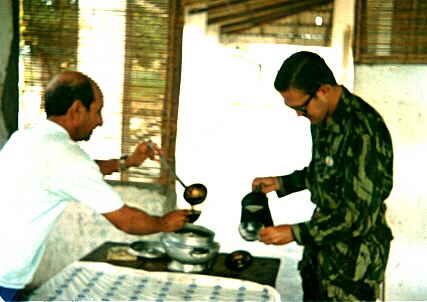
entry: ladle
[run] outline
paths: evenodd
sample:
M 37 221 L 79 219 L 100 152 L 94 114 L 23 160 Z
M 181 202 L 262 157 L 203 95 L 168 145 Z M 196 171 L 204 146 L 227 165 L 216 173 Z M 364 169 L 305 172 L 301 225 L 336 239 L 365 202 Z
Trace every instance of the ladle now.
M 190 186 L 186 186 L 183 181 L 179 178 L 175 171 L 169 164 L 167 160 L 160 154 L 159 153 L 159 157 L 162 163 L 163 164 L 168 168 L 176 179 L 184 188 L 185 189 L 183 195 L 184 199 L 192 206 L 202 203 L 206 198 L 207 194 L 207 187 L 200 183 L 191 184 Z M 148 147 L 153 150 L 155 150 L 151 142 L 148 142 Z

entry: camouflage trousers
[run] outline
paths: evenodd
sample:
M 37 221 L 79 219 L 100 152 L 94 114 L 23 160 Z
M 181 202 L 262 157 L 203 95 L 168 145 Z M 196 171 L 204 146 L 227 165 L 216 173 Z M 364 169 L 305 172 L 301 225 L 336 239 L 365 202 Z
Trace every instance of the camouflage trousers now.
M 322 274 L 322 269 L 319 265 L 316 255 L 313 255 L 313 251 L 306 252 L 306 248 L 303 257 L 298 266 L 302 278 L 303 300 L 304 301 L 375 301 L 379 297 L 381 281 L 375 280 L 354 281 L 344 276 L 331 280 L 329 277 Z

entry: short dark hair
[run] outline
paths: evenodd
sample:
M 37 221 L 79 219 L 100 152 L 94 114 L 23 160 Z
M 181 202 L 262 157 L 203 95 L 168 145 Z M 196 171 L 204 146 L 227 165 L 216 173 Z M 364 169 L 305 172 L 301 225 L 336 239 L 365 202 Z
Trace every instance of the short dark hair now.
M 329 84 L 334 86 L 337 85 L 335 78 L 331 70 L 327 65 L 323 58 L 314 53 L 306 51 L 302 51 L 293 54 L 284 61 L 275 78 L 274 86 L 278 92 L 285 91 L 292 88 L 301 90 L 313 96 L 322 84 Z
M 78 72 L 67 71 L 60 74 L 53 78 L 47 87 L 44 96 L 44 100 L 45 110 L 47 117 L 65 115 L 67 111 L 76 100 L 80 100 L 84 106 L 89 110 L 91 105 L 95 98 L 94 93 L 93 81 L 87 76 Z

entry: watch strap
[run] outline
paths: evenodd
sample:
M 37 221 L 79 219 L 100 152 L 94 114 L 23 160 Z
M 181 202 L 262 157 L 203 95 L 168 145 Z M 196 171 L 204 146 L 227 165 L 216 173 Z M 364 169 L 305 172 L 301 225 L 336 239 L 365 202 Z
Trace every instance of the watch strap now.
M 124 171 L 128 169 L 128 167 L 126 165 L 126 160 L 128 157 L 128 155 L 122 155 L 119 160 L 119 169 L 120 171 Z

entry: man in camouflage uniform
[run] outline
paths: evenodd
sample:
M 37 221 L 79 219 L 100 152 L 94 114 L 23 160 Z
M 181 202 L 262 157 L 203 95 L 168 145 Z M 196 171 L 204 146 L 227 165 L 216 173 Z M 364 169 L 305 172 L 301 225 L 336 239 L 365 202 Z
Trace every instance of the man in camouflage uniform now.
M 373 301 L 379 297 L 380 285 L 383 281 L 387 262 L 392 234 L 385 217 L 386 207 L 384 203 L 392 188 L 393 154 L 391 137 L 381 116 L 369 105 L 360 98 L 352 94 L 344 87 L 337 84 L 331 71 L 322 58 L 312 52 L 299 52 L 285 60 L 276 77 L 275 87 L 283 97 L 285 104 L 310 120 L 313 145 L 312 150 L 312 159 L 308 167 L 285 176 L 256 178 L 252 183 L 253 187 L 260 185 L 265 193 L 275 190 L 280 197 L 305 189 L 311 191 L 311 198 L 316 207 L 311 220 L 293 225 L 282 225 L 264 228 L 259 234 L 261 241 L 267 244 L 282 245 L 293 241 L 304 246 L 303 257 L 298 266 L 302 279 L 304 301 L 352 301 L 356 300 Z

